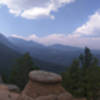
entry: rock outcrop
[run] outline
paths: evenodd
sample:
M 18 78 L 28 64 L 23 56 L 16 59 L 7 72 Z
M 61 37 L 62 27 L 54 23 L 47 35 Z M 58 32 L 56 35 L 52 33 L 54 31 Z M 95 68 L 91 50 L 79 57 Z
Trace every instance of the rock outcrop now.
M 71 94 L 65 91 L 63 87 L 62 88 L 61 83 L 62 79 L 61 76 L 58 75 L 53 73 L 42 71 L 34 71 L 30 73 L 29 76 L 30 79 L 28 84 L 27 84 L 25 88 L 22 92 L 21 95 L 16 99 L 19 100 L 71 100 L 73 99 Z
M 19 92 L 19 88 L 18 87 L 14 85 L 0 84 L 0 100 L 86 100 L 85 98 L 81 99 L 83 98 L 79 99 L 79 98 L 77 99 L 73 98 L 71 94 L 65 91 L 63 87 L 61 85 L 62 80 L 61 76 L 58 75 L 53 73 L 42 71 L 32 71 L 31 73 L 30 71 L 29 78 L 30 80 L 29 81 L 25 88 L 20 95 L 18 92 Z
M 0 100 L 16 100 L 19 95 L 19 94 L 14 92 L 10 92 L 7 86 L 5 85 L 0 85 Z

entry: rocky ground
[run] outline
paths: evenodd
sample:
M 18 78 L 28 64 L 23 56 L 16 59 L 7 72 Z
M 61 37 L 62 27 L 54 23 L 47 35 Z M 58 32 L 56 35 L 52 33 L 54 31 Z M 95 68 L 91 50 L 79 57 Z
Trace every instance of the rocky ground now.
M 19 95 L 18 93 L 9 89 L 7 85 L 2 85 L 4 84 L 0 85 L 0 100 L 16 100 Z
M 19 92 L 19 88 L 17 86 L 13 85 L 9 84 L 11 85 L 3 84 L 4 83 L 0 84 L 0 100 L 86 100 L 85 98 L 81 99 L 83 98 L 79 99 L 75 99 L 71 94 L 64 90 L 64 89 L 61 85 L 62 78 L 60 78 L 62 77 L 58 75 L 53 73 L 41 71 L 34 71 L 30 73 L 29 76 L 30 79 L 24 90 L 20 93 Z

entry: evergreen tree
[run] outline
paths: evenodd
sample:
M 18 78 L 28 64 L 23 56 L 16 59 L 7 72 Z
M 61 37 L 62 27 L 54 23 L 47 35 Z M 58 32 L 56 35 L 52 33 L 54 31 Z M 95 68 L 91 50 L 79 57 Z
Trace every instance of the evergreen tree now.
M 84 51 L 84 56 L 82 53 L 79 58 L 80 60 L 80 62 L 83 68 L 86 69 L 91 66 L 93 58 L 93 57 L 89 48 L 86 47 Z
M 25 55 L 20 58 L 16 61 L 16 64 L 13 70 L 12 71 L 10 79 L 10 83 L 16 84 L 16 85 L 20 87 L 21 91 L 22 90 L 28 81 L 29 80 L 28 75 L 31 70 L 34 70 L 39 68 L 35 66 L 32 60 L 32 59 L 28 53 L 25 54 Z
M 74 96 L 81 97 L 85 97 L 89 100 L 98 100 L 98 97 L 100 97 L 100 66 L 98 64 L 98 59 L 94 57 L 89 49 L 90 48 L 85 48 L 84 54 L 82 54 L 80 55 L 78 60 L 74 60 L 71 66 L 69 66 L 69 67 L 66 72 L 65 71 L 62 75 L 63 79 L 63 82 L 62 83 L 66 90 L 67 90 L 73 94 Z
M 77 96 L 78 95 L 80 95 L 80 90 L 79 90 L 81 75 L 80 77 L 80 72 L 81 70 L 80 69 L 79 62 L 76 58 L 71 65 L 72 66 L 69 66 L 66 72 L 62 74 L 63 78 L 63 82 L 64 81 L 62 84 L 68 91 Z

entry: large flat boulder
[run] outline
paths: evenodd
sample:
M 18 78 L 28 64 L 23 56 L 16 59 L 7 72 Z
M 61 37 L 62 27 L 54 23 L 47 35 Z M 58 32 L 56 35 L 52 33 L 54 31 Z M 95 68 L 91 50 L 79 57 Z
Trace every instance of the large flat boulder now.
M 17 99 L 18 100 L 27 100 L 31 99 L 36 100 L 61 100 L 59 99 L 63 100 L 68 100 L 66 99 L 71 100 L 72 100 L 72 96 L 68 93 L 67 93 L 63 87 L 62 88 L 61 83 L 62 79 L 60 75 L 53 73 L 42 71 L 33 71 L 29 73 L 29 79 L 30 79 L 24 90 L 23 90 L 21 94 Z
M 60 75 L 53 73 L 42 71 L 32 71 L 34 72 L 30 72 L 29 76 L 30 80 L 39 82 L 44 83 L 57 83 L 58 81 L 58 83 L 62 81 L 62 79 Z

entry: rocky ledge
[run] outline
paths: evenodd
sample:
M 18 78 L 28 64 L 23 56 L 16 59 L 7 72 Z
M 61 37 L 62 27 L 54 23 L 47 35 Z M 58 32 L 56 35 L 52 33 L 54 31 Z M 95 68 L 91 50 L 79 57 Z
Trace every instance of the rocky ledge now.
M 18 100 L 74 100 L 71 94 L 65 91 L 65 90 L 61 85 L 62 77 L 57 74 L 51 73 L 52 72 L 38 71 L 33 71 L 29 73 L 29 77 L 30 79 L 28 83 L 25 88 L 17 99 Z M 77 98 L 76 100 L 78 100 Z
M 30 79 L 24 90 L 20 96 L 19 96 L 18 100 L 25 100 L 25 97 L 29 97 L 33 99 L 36 99 L 41 97 L 42 98 L 47 98 L 51 97 L 52 94 L 54 98 L 54 96 L 59 96 L 59 95 L 64 93 L 65 94 L 66 92 L 62 86 L 61 87 L 61 83 L 62 79 L 61 76 L 58 75 L 53 73 L 42 71 L 33 71 L 29 73 L 29 77 Z
M 0 88 L 0 100 L 87 100 L 83 98 L 84 99 L 77 99 L 73 98 L 71 94 L 66 91 L 65 90 L 61 85 L 62 78 L 60 77 L 62 76 L 56 75 L 58 74 L 42 71 L 33 71 L 29 73 L 29 81 L 25 88 L 24 89 L 21 93 L 20 95 L 18 91 L 20 90 L 14 85 L 2 85 L 1 83 Z

